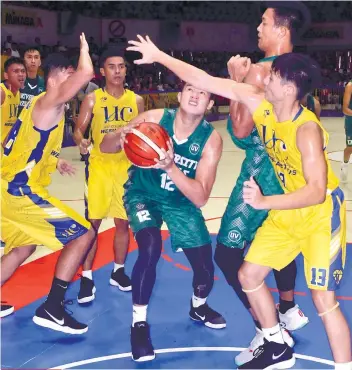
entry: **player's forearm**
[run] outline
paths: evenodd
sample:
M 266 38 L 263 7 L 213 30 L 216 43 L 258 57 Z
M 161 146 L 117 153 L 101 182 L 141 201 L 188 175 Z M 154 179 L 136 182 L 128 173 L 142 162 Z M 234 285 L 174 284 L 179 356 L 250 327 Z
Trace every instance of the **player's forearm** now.
M 315 205 L 320 204 L 324 202 L 326 197 L 326 188 L 320 187 L 319 186 L 315 187 L 311 185 L 307 185 L 302 188 L 294 192 L 289 193 L 281 195 L 265 196 L 265 209 L 280 210 L 298 209 L 308 207 Z
M 343 108 L 343 114 L 345 115 L 352 116 L 352 110 L 350 108 L 346 107 L 347 108 Z
M 206 203 L 208 199 L 206 195 L 203 187 L 199 181 L 187 177 L 174 163 L 172 168 L 166 172 L 175 185 L 183 194 L 185 196 L 198 208 L 203 207 Z
M 74 130 L 73 139 L 76 144 L 76 145 L 80 145 L 82 139 L 84 139 L 84 137 L 80 129 L 78 128 Z
M 83 86 L 87 85 L 91 79 L 94 75 L 94 68 L 88 50 L 81 50 L 78 64 L 77 68 L 77 72 L 83 73 L 83 74 L 87 75 L 87 79 L 86 83 Z
M 174 73 L 182 80 L 194 86 L 199 89 L 236 101 L 240 101 L 249 93 L 253 93 L 252 89 L 248 90 L 249 85 L 242 83 L 237 83 L 231 80 L 222 78 L 217 78 L 210 75 L 204 71 L 180 60 L 174 58 L 165 53 L 160 51 L 156 59 L 157 62 L 163 65 Z
M 117 153 L 121 151 L 122 149 L 120 143 L 120 131 L 111 133 L 105 135 L 100 145 L 100 151 L 103 153 Z

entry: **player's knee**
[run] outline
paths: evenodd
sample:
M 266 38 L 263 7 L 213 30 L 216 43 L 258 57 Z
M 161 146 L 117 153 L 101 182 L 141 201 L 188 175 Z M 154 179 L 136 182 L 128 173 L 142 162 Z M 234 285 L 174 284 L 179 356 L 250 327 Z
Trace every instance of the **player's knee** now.
M 138 245 L 139 255 L 138 260 L 144 264 L 148 266 L 156 265 L 159 259 L 161 254 L 162 244 L 161 233 L 159 229 L 155 227 L 148 227 L 150 228 L 145 228 L 137 232 L 135 236 Z
M 260 278 L 254 269 L 252 269 L 250 265 L 246 263 L 243 263 L 243 264 L 239 270 L 238 274 L 238 278 L 243 289 L 250 289 L 255 288 L 261 284 L 263 280 L 260 280 Z
M 116 230 L 116 233 L 120 233 L 119 234 L 128 232 L 129 225 L 128 220 L 118 219 L 119 218 L 114 218 L 114 222 Z
M 230 248 L 218 242 L 215 252 L 214 258 L 215 262 L 222 272 L 226 280 L 230 286 L 236 287 L 239 285 L 238 278 L 238 274 L 239 270 L 243 263 L 243 250 L 235 248 Z
M 312 296 L 313 301 L 319 315 L 326 312 L 332 308 L 337 304 L 335 293 L 335 292 L 331 291 L 315 290 L 311 290 Z
M 100 226 L 102 222 L 102 220 L 100 219 L 90 219 L 89 222 L 90 222 L 92 227 L 96 234 L 98 234 L 98 231 Z

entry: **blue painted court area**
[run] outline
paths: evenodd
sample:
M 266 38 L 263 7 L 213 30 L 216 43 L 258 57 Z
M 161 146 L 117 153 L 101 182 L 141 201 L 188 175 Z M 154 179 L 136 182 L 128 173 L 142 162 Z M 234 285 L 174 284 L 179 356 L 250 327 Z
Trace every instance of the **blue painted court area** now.
M 73 305 L 69 306 L 76 318 L 89 324 L 89 332 L 82 336 L 70 336 L 38 327 L 32 321 L 32 316 L 41 301 L 37 301 L 1 321 L 2 339 L 2 368 L 75 368 L 79 369 L 156 368 L 236 368 L 234 358 L 240 349 L 248 345 L 255 333 L 253 324 L 248 314 L 222 276 L 220 271 L 216 269 L 216 275 L 219 279 L 215 281 L 214 288 L 208 301 L 211 306 L 223 314 L 227 321 L 227 328 L 220 330 L 210 329 L 193 322 L 188 315 L 192 293 L 192 272 L 176 267 L 177 262 L 188 267 L 188 263 L 183 253 L 172 254 L 168 239 L 165 243 L 165 252 L 174 262 L 161 259 L 158 266 L 158 276 L 148 314 L 153 344 L 158 354 L 154 361 L 140 364 L 133 362 L 130 356 L 129 333 L 132 315 L 132 306 L 131 293 L 125 293 L 108 285 L 112 264 L 107 265 L 94 273 L 97 289 L 96 300 L 86 307 L 79 306 L 75 300 L 79 286 L 79 280 L 71 285 L 67 297 L 74 299 Z M 332 358 L 321 320 L 317 315 L 305 284 L 302 261 L 301 257 L 298 257 L 298 274 L 296 290 L 307 295 L 296 295 L 296 301 L 311 321 L 305 328 L 293 333 L 296 342 L 295 351 L 298 357 L 295 368 L 332 368 Z M 345 296 L 339 302 L 352 328 L 352 248 L 349 244 L 349 254 L 343 284 L 338 292 L 338 296 Z M 125 269 L 130 274 L 137 255 L 137 251 L 130 253 Z M 271 275 L 268 279 L 269 287 L 275 288 L 274 280 Z

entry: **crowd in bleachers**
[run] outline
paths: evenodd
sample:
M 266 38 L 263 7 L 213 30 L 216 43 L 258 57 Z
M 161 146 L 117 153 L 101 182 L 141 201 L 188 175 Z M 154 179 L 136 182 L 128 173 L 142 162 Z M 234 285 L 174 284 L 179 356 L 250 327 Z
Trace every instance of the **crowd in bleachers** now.
M 181 81 L 169 71 L 159 65 L 148 65 L 138 66 L 133 63 L 134 53 L 126 55 L 129 65 L 126 81 L 129 87 L 136 92 L 147 91 L 166 91 L 179 89 L 181 85 Z M 319 63 L 322 68 L 323 82 L 324 85 L 340 84 L 352 79 L 352 56 L 348 56 L 347 51 L 315 51 L 311 53 L 307 52 Z M 172 55 L 196 66 L 215 76 L 224 77 L 228 77 L 227 68 L 227 62 L 232 55 L 230 52 L 213 52 L 167 51 Z M 55 45 L 46 45 L 42 44 L 39 36 L 34 39 L 33 45 L 37 46 L 41 52 L 42 60 L 49 54 L 53 52 L 58 52 L 63 53 L 70 58 L 76 58 L 79 53 L 79 48 L 70 48 L 64 45 L 59 42 Z M 8 56 L 23 56 L 22 50 L 27 46 L 25 44 L 12 39 L 11 34 L 2 45 L 2 65 Z M 103 80 L 99 70 L 99 56 L 108 45 L 99 46 L 92 36 L 89 40 L 90 51 L 95 68 L 95 75 L 94 82 L 101 87 Z M 251 57 L 252 62 L 256 62 L 262 55 L 258 52 L 242 54 Z

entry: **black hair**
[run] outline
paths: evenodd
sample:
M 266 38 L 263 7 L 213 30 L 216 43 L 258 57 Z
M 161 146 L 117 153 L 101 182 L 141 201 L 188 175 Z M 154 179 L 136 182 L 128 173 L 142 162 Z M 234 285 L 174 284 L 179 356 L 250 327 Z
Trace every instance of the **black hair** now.
M 38 55 L 41 55 L 41 51 L 39 47 L 37 46 L 26 46 L 23 51 L 23 56 L 28 52 L 32 51 L 36 51 L 40 54 Z
M 268 1 L 265 3 L 267 8 L 272 8 L 274 11 L 274 18 L 275 26 L 280 27 L 286 27 L 290 32 L 291 36 L 291 40 L 294 44 L 300 36 L 307 30 L 311 22 L 311 18 L 309 10 L 305 4 L 299 1 Z
M 46 85 L 50 73 L 56 70 L 61 70 L 66 69 L 72 66 L 72 62 L 62 54 L 60 53 L 54 53 L 50 54 L 46 57 L 42 67 L 44 74 L 44 79 Z
M 4 72 L 7 72 L 9 67 L 14 64 L 20 64 L 24 66 L 25 66 L 25 64 L 22 58 L 16 57 L 11 57 L 7 59 L 4 64 Z
M 297 89 L 297 100 L 301 100 L 304 96 L 320 86 L 321 80 L 321 73 L 319 65 L 312 59 L 309 56 L 297 53 L 287 53 L 277 57 L 273 62 L 271 69 L 275 74 L 279 75 L 283 82 L 293 82 Z
M 124 59 L 124 61 L 126 61 L 125 59 L 124 50 L 120 48 L 116 48 L 116 47 L 114 48 L 110 48 L 105 50 L 102 54 L 99 60 L 99 64 L 100 68 L 104 67 L 104 64 L 107 59 L 111 57 L 120 57 Z

